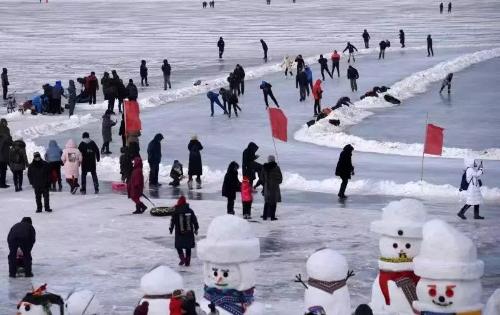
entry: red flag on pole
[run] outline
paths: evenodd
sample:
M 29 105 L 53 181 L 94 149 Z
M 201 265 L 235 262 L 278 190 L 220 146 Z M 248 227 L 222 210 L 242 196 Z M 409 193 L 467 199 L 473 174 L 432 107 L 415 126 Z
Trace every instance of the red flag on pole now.
M 280 108 L 268 108 L 270 123 L 271 123 L 272 135 L 274 138 L 287 142 L 287 118 L 283 112 Z
M 424 153 L 428 154 L 437 155 L 441 155 L 443 146 L 443 134 L 444 128 L 432 124 L 428 124 L 426 131 L 426 136 L 424 148 Z
M 141 125 L 139 105 L 136 101 L 124 101 L 125 117 L 125 125 L 127 134 L 134 133 L 141 131 L 142 127 Z

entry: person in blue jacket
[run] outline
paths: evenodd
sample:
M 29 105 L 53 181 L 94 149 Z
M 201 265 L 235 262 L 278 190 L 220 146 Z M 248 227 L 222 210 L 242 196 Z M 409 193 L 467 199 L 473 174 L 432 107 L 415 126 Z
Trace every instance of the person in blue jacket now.
M 228 113 L 225 106 L 222 105 L 218 97 L 219 97 L 219 94 L 212 91 L 210 91 L 207 93 L 207 97 L 210 101 L 211 111 L 211 117 L 215 116 L 214 115 L 214 103 L 216 103 L 224 112 L 224 114 L 228 114 Z
M 43 109 L 43 104 L 41 95 L 39 95 L 32 98 L 32 104 L 35 109 L 37 113 L 42 113 Z
M 313 74 L 311 69 L 307 64 L 305 67 L 305 71 L 307 78 L 307 80 L 311 90 L 312 92 L 313 84 Z M 308 94 L 309 96 L 309 93 Z

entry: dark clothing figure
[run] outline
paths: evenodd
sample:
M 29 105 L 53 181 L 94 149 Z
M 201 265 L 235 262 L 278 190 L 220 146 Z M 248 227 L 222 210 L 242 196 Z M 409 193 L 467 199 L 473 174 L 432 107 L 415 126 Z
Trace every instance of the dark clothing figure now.
M 3 100 L 7 100 L 8 87 L 10 84 L 8 78 L 8 72 L 7 68 L 3 68 L 2 70 L 1 77 L 2 90 Z
M 164 90 L 167 90 L 167 87 L 171 89 L 171 83 L 170 79 L 171 71 L 171 65 L 169 64 L 167 59 L 163 59 L 163 64 L 161 68 L 163 74 L 164 82 Z
M 42 195 L 44 200 L 44 207 L 46 212 L 51 212 L 49 200 L 50 177 L 49 164 L 43 160 L 38 152 L 35 152 L 33 161 L 28 168 L 28 179 L 34 190 L 35 194 L 37 208 L 36 212 L 42 212 Z
M 453 78 L 453 73 L 449 73 L 443 81 L 442 84 L 441 88 L 439 92 L 440 93 L 446 88 L 444 87 L 448 87 L 448 94 L 450 94 L 451 86 L 451 82 Z
M 61 81 L 56 81 L 55 85 L 52 89 L 52 94 L 51 113 L 56 114 L 61 114 L 61 97 L 66 97 L 64 92 L 64 88 L 62 86 Z
M 427 39 L 427 47 L 428 57 L 433 56 L 434 56 L 433 47 L 433 41 L 430 34 L 429 36 L 428 34 Z
M 159 167 L 161 160 L 162 156 L 161 149 L 161 142 L 164 138 L 162 134 L 158 133 L 148 145 L 147 151 L 148 155 L 148 162 L 150 167 L 149 180 L 149 186 L 159 186 L 158 179 Z
M 323 82 L 325 80 L 324 71 L 326 71 L 329 76 L 333 79 L 332 72 L 331 74 L 328 68 L 328 60 L 321 55 L 320 56 L 319 60 L 318 58 L 318 62 L 320 65 L 320 70 Z
M 452 4 L 450 1 L 448 4 L 448 13 L 451 13 L 452 9 Z
M 76 97 L 77 97 L 76 93 L 76 89 L 75 84 L 73 80 L 69 80 L 68 95 L 68 102 L 69 116 L 71 117 L 74 113 L 76 102 Z
M 136 101 L 138 97 L 138 90 L 132 79 L 130 79 L 128 84 L 126 88 L 127 92 L 128 99 L 131 101 Z
M 144 301 L 144 302 L 136 307 L 134 311 L 133 315 L 148 315 L 149 307 L 149 303 L 146 301 Z
M 211 117 L 213 117 L 214 113 L 214 104 L 217 104 L 224 112 L 225 115 L 227 112 L 225 106 L 222 105 L 218 97 L 220 95 L 212 91 L 210 91 L 207 93 L 207 97 L 210 101 L 211 111 Z
M 358 70 L 351 66 L 350 65 L 347 71 L 347 77 L 350 81 L 351 88 L 352 92 L 358 91 L 357 90 L 357 80 L 359 77 L 359 75 Z
M 342 97 L 341 96 L 334 107 L 332 107 L 332 110 L 334 110 L 343 106 L 348 106 L 352 105 L 351 101 L 349 97 Z
M 276 106 L 279 108 L 279 105 L 274 96 L 271 87 L 272 89 L 272 85 L 265 81 L 262 81 L 260 87 L 260 89 L 262 89 L 266 106 L 267 109 L 269 106 L 268 97 L 270 97 Z
M 103 144 L 101 150 L 101 154 L 111 154 L 110 150 L 109 149 L 109 145 L 112 140 L 112 127 L 116 125 L 116 121 L 111 120 L 111 113 L 108 109 L 102 117 L 102 130 Z
M 7 168 L 9 161 L 9 157 L 10 147 L 12 144 L 12 138 L 10 133 L 10 129 L 8 128 L 6 119 L 2 118 L 0 121 L 0 188 L 6 188 L 11 187 L 6 184 L 6 176 Z
M 388 41 L 386 40 L 384 40 L 379 43 L 380 50 L 379 55 L 379 59 L 385 59 L 385 51 L 388 46 Z
M 125 146 L 121 148 L 121 153 L 119 163 L 120 161 L 120 170 L 121 178 L 122 182 L 126 182 L 129 180 L 133 167 L 132 159 L 130 155 L 129 150 L 129 149 Z
M 338 195 L 338 197 L 342 198 L 346 198 L 345 193 L 346 188 L 349 180 L 354 173 L 354 168 L 352 164 L 352 153 L 354 149 L 351 145 L 346 145 L 343 150 L 340 154 L 338 162 L 335 171 L 335 175 L 340 177 L 342 181 Z
M 369 48 L 369 44 L 370 36 L 366 29 L 365 29 L 362 35 L 364 41 L 365 47 L 365 48 Z
M 135 157 L 133 161 L 133 169 L 131 173 L 130 172 L 130 177 L 127 183 L 127 188 L 128 196 L 135 204 L 135 210 L 132 214 L 140 214 L 144 212 L 147 208 L 140 200 L 141 196 L 143 196 L 144 184 L 143 169 L 143 165 L 141 157 Z
M 233 71 L 232 73 L 230 73 L 227 79 L 227 81 L 229 84 L 229 89 L 231 93 L 236 94 L 240 93 L 239 88 L 239 84 L 235 75 Z
M 89 104 L 96 104 L 96 98 L 97 90 L 99 90 L 99 83 L 97 77 L 96 77 L 94 72 L 91 72 L 91 74 L 85 78 L 85 90 L 89 96 Z
M 148 69 L 146 65 L 146 61 L 144 60 L 141 61 L 140 70 L 141 82 L 141 86 L 145 86 L 143 85 L 149 86 L 148 81 Z
M 225 43 L 222 37 L 220 37 L 217 43 L 217 45 L 219 52 L 219 59 L 221 59 L 223 55 L 225 46 Z
M 306 92 L 307 94 L 309 84 L 307 78 L 307 74 L 304 72 L 306 71 L 301 71 L 301 72 L 297 74 L 297 79 L 299 87 L 300 101 L 305 101 L 306 97 Z
M 120 79 L 118 83 L 117 90 L 118 88 L 118 105 L 119 113 L 123 113 L 122 108 L 124 105 L 124 99 L 128 97 L 128 91 L 123 82 L 124 81 Z
M 401 47 L 401 48 L 405 48 L 405 34 L 403 30 L 400 30 L 399 32 L 399 36 Z
M 356 309 L 354 313 L 354 315 L 373 315 L 373 312 L 369 305 L 365 304 L 360 304 Z
M 238 93 L 238 95 L 243 94 L 244 94 L 245 88 L 244 82 L 245 76 L 246 75 L 244 70 L 242 66 L 239 64 L 237 64 L 235 69 L 233 73 L 234 76 L 236 81 L 236 86 Z
M 340 77 L 339 62 L 340 64 L 340 56 L 337 52 L 336 50 L 335 50 L 331 57 L 332 61 L 332 76 L 335 71 L 335 69 L 337 69 L 338 77 Z
M 303 55 L 298 55 L 295 59 L 295 61 L 297 65 L 297 71 L 299 72 L 305 68 L 305 62 L 302 56 Z
M 253 142 L 250 142 L 247 147 L 243 152 L 242 157 L 242 170 L 243 176 L 245 176 L 249 178 L 252 183 L 255 178 L 255 164 L 258 157 L 256 153 L 259 147 Z
M 168 184 L 174 187 L 178 187 L 180 184 L 180 182 L 184 176 L 183 171 L 183 166 L 178 160 L 174 160 L 170 173 L 170 177 L 172 178 L 172 182 L 171 182 Z
M 16 192 L 21 191 L 23 182 L 23 174 L 24 170 L 28 167 L 29 163 L 26 154 L 26 144 L 21 140 L 17 140 L 13 142 L 13 143 L 9 153 L 9 166 L 13 174 L 13 179 Z
M 283 178 L 280 168 L 274 160 L 274 157 L 270 157 L 268 163 L 263 164 L 262 172 L 263 192 L 265 203 L 264 205 L 263 218 L 266 221 L 269 216 L 273 220 L 277 220 L 276 215 L 276 211 L 277 203 L 281 201 L 281 195 L 279 186 L 282 182 Z
M 356 47 L 349 42 L 348 42 L 345 49 L 344 48 L 343 52 L 348 51 L 349 55 L 348 59 L 348 63 L 350 63 L 351 56 L 353 58 L 353 62 L 355 62 L 355 60 L 354 51 L 358 51 Z
M 229 98 L 231 94 L 232 93 L 224 88 L 220 88 L 219 93 L 220 97 L 221 96 L 223 102 L 223 106 L 226 110 L 227 109 L 227 105 Z
M 200 151 L 203 150 L 203 147 L 196 137 L 193 137 L 190 141 L 188 145 L 189 154 L 188 175 L 188 180 L 191 186 L 192 184 L 192 177 L 196 175 L 197 189 L 201 189 L 201 184 L 202 166 L 202 162 L 201 155 Z
M 121 136 L 122 142 L 122 147 L 126 147 L 127 145 L 127 139 L 125 127 L 125 120 L 123 116 L 122 117 L 122 118 L 119 129 L 119 136 Z
M 266 43 L 263 39 L 260 39 L 260 40 L 264 54 L 264 59 L 266 63 L 268 59 L 267 52 L 268 54 L 268 47 Z
M 181 196 L 178 201 L 171 219 L 169 231 L 172 234 L 175 228 L 175 247 L 178 253 L 180 261 L 179 265 L 189 266 L 191 258 L 191 249 L 195 247 L 195 233 L 197 236 L 199 227 L 196 215 L 187 202 L 184 196 Z
M 442 1 L 439 6 L 440 13 L 442 14 L 443 13 L 444 5 Z
M 54 191 L 56 190 L 56 182 L 59 187 L 59 191 L 63 190 L 62 189 L 61 167 L 63 163 L 61 159 L 63 153 L 61 149 L 55 140 L 50 140 L 49 143 L 47 151 L 46 149 L 45 157 L 46 163 L 47 161 L 49 165 L 51 184 L 51 190 Z
M 36 241 L 36 232 L 32 224 L 32 221 L 30 217 L 24 217 L 20 222 L 13 225 L 8 234 L 7 241 L 9 249 L 8 261 L 9 263 L 9 276 L 15 279 L 17 271 L 17 255 L 18 249 L 21 249 L 23 256 L 22 261 L 25 274 L 26 277 L 33 277 L 32 270 L 32 262 L 31 251 Z
M 227 214 L 234 214 L 234 204 L 236 197 L 236 193 L 241 191 L 241 183 L 238 178 L 238 171 L 239 165 L 233 160 L 229 165 L 226 173 L 224 179 L 222 189 L 222 196 L 227 198 Z
M 236 94 L 232 93 L 231 93 L 228 98 L 228 117 L 231 118 L 231 109 L 235 110 L 234 111 L 235 116 L 238 117 L 238 113 L 237 110 L 238 108 L 241 112 L 241 108 L 238 105 L 238 98 Z
M 86 178 L 88 173 L 91 173 L 92 178 L 94 186 L 95 193 L 97 194 L 99 191 L 99 184 L 97 175 L 96 170 L 96 163 L 100 161 L 100 154 L 99 149 L 95 142 L 89 138 L 89 134 L 87 132 L 83 132 L 82 142 L 79 144 L 78 148 L 82 155 L 82 163 L 81 165 L 82 169 L 81 188 L 80 190 L 82 194 L 86 194 Z

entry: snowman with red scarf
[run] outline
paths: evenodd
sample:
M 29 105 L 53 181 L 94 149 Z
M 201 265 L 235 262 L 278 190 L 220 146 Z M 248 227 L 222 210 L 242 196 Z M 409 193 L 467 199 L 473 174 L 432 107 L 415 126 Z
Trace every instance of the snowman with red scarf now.
M 379 268 L 379 273 L 372 286 L 372 296 L 370 305 L 375 313 L 386 313 L 413 314 L 412 303 L 416 298 L 416 286 L 419 280 L 413 271 L 413 259 L 419 252 L 422 239 L 422 228 L 426 220 L 426 210 L 422 202 L 412 199 L 401 199 L 403 200 L 390 202 L 382 211 L 382 219 L 371 223 L 371 231 L 381 234 L 379 242 L 379 248 L 381 256 L 378 262 Z
M 255 267 L 254 262 L 260 257 L 260 248 L 259 239 L 254 236 L 249 223 L 245 220 L 233 215 L 225 215 L 214 218 L 208 228 L 207 237 L 196 244 L 198 257 L 204 262 L 203 270 L 204 276 L 204 297 L 200 301 L 201 306 L 205 311 L 210 312 L 209 304 L 217 309 L 220 315 L 259 315 L 264 313 L 262 304 L 254 302 L 255 274 Z

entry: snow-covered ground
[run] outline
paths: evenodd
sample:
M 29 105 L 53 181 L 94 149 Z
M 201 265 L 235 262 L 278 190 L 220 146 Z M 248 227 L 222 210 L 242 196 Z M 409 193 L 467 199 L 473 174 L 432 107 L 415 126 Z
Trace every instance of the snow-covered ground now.
M 357 275 L 348 282 L 354 306 L 368 301 L 378 259 L 377 235 L 369 233 L 369 223 L 379 217 L 381 209 L 390 201 L 404 196 L 423 199 L 432 216 L 449 221 L 473 239 L 486 266 L 483 300 L 500 284 L 500 248 L 497 243 L 500 201 L 500 125 L 497 111 L 500 32 L 500 3 L 496 1 L 467 1 L 454 4 L 454 13 L 440 15 L 433 1 L 363 1 L 359 2 L 316 0 L 295 3 L 273 0 L 273 5 L 247 0 L 216 1 L 216 9 L 201 9 L 201 3 L 181 1 L 126 1 L 49 0 L 49 4 L 10 0 L 0 3 L 0 66 L 9 68 L 11 88 L 19 93 L 18 99 L 31 96 L 44 82 L 73 79 L 89 72 L 117 69 L 122 78 L 138 81 L 139 59 L 148 59 L 151 87 L 139 90 L 144 130 L 141 139 L 142 151 L 157 132 L 165 134 L 160 181 L 166 184 L 172 161 L 177 158 L 187 167 L 187 142 L 196 133 L 203 144 L 204 188 L 193 192 L 162 187 L 157 194 L 150 194 L 156 204 L 173 204 L 177 196 L 185 192 L 200 220 L 202 238 L 211 219 L 225 212 L 225 203 L 220 194 L 222 179 L 230 160 L 241 161 L 241 153 L 250 140 L 258 143 L 261 163 L 274 150 L 260 88 L 260 79 L 268 80 L 289 120 L 289 143 L 277 142 L 278 159 L 284 173 L 283 204 L 278 207 L 278 222 L 252 224 L 261 240 L 262 258 L 257 265 L 257 297 L 266 304 L 269 314 L 302 313 L 303 287 L 292 282 L 296 273 L 304 274 L 306 257 L 316 249 L 328 245 L 344 254 Z M 202 294 L 201 262 L 196 258 L 188 271 L 178 268 L 172 237 L 168 233 L 168 220 L 147 216 L 131 216 L 132 202 L 110 190 L 110 181 L 118 179 L 119 136 L 114 128 L 113 156 L 104 158 L 97 169 L 103 186 L 99 196 L 71 196 L 67 191 L 51 194 L 54 214 L 35 215 L 33 190 L 27 188 L 21 193 L 2 191 L 0 239 L 5 239 L 11 225 L 28 215 L 32 217 L 39 236 L 33 252 L 35 279 L 7 279 L 7 263 L 0 264 L 0 313 L 9 313 L 32 284 L 48 283 L 51 290 L 64 295 L 75 288 L 87 288 L 96 292 L 107 314 L 130 314 L 140 297 L 139 278 L 158 263 L 181 269 L 187 286 Z M 383 38 L 393 42 L 383 61 L 377 61 L 376 49 L 360 50 L 355 66 L 360 71 L 359 93 L 351 93 L 345 76 L 346 60 L 341 61 L 341 79 L 325 80 L 323 106 L 332 106 L 341 95 L 355 99 L 375 85 L 394 86 L 390 92 L 404 100 L 401 106 L 379 108 L 381 103 L 357 102 L 353 108 L 339 111 L 343 129 L 337 130 L 320 124 L 306 130 L 302 125 L 313 117 L 312 99 L 300 104 L 293 78 L 285 79 L 278 65 L 284 55 L 304 54 L 318 77 L 317 54 L 343 48 L 348 39 L 361 48 L 361 30 L 366 27 L 372 36 L 372 48 Z M 105 105 L 78 104 L 75 117 L 5 114 L 15 138 L 22 137 L 28 142 L 28 152 L 43 151 L 49 139 L 56 139 L 62 147 L 69 137 L 77 141 L 85 130 L 100 144 L 100 118 Z M 454 215 L 461 205 L 457 189 L 463 166 L 461 157 L 471 150 L 485 160 L 483 222 L 461 221 Z M 247 72 L 246 93 L 239 99 L 243 110 L 239 118 L 230 120 L 219 112 L 211 119 L 205 91 L 223 86 L 228 73 L 240 62 Z M 424 182 L 420 182 L 420 150 L 426 111 L 432 122 L 445 127 L 445 156 L 425 158 Z M 335 195 L 340 183 L 333 173 L 341 146 L 354 141 L 356 175 L 348 186 L 349 201 L 339 204 Z M 173 90 L 163 93 L 159 68 L 164 57 L 173 65 Z M 456 71 L 451 97 L 437 95 L 441 79 L 449 71 Z M 433 34 L 436 56 L 426 59 L 425 34 Z M 271 60 L 265 65 L 261 61 L 260 37 L 269 43 Z M 215 43 L 219 36 L 226 38 L 225 60 L 218 61 Z M 396 33 L 401 27 L 406 31 L 408 49 L 400 50 Z M 262 209 L 262 197 L 257 193 L 253 209 L 255 218 Z M 6 244 L 1 242 L 0 255 L 7 256 Z M 196 79 L 204 80 L 200 87 L 191 86 Z

